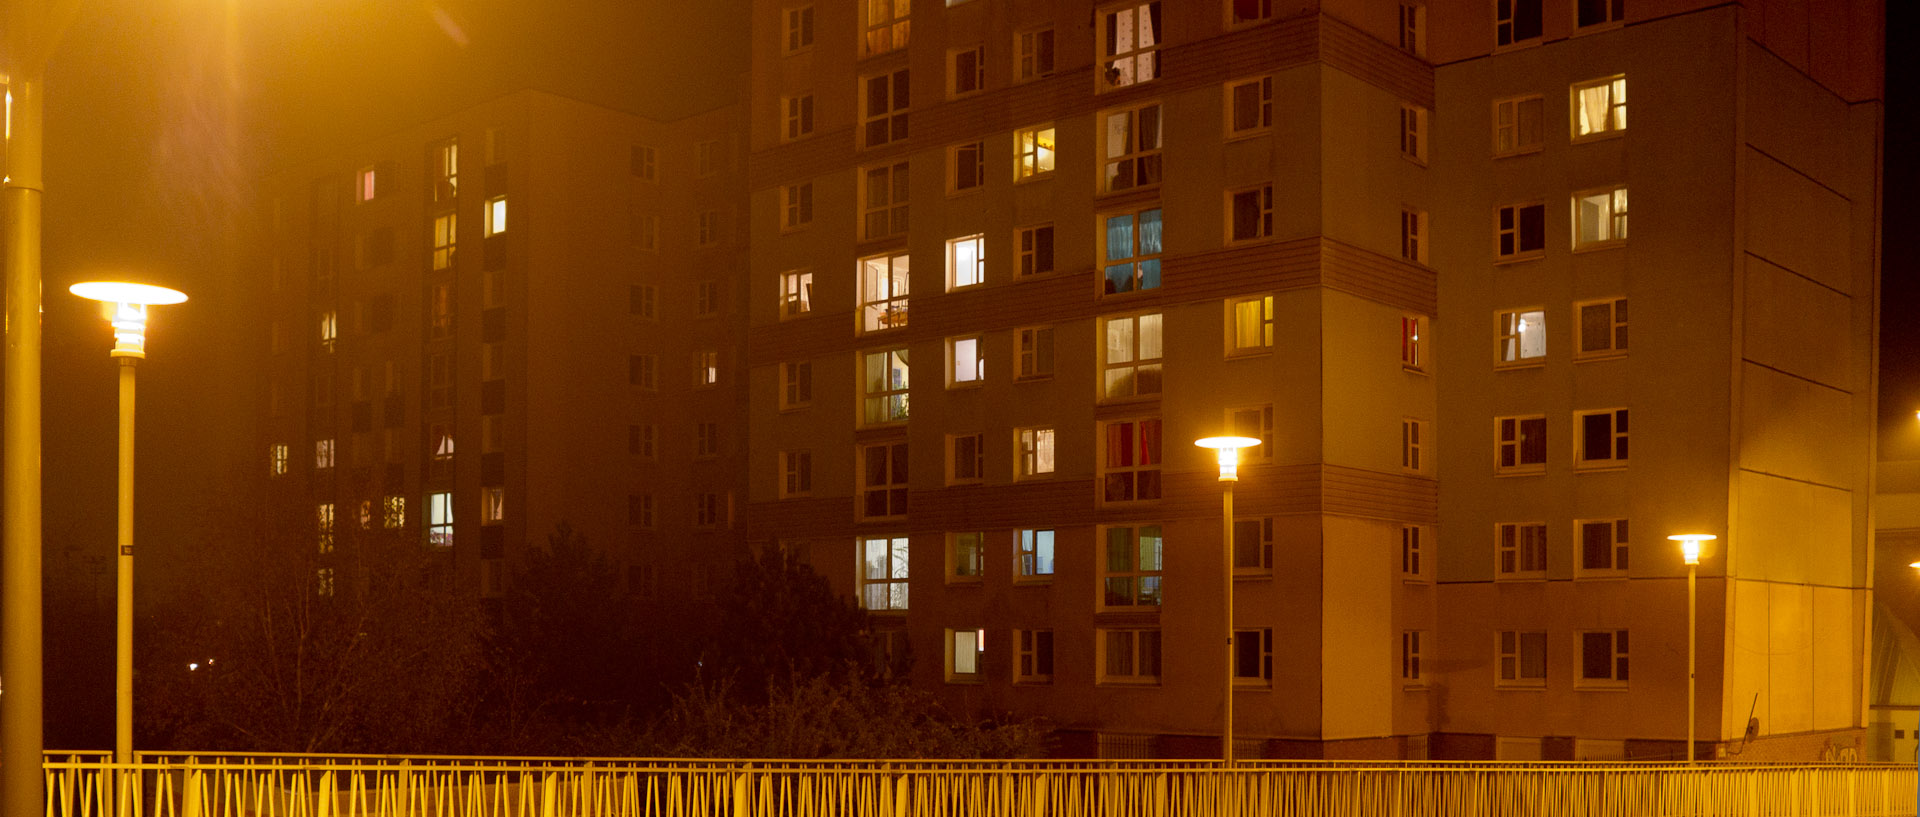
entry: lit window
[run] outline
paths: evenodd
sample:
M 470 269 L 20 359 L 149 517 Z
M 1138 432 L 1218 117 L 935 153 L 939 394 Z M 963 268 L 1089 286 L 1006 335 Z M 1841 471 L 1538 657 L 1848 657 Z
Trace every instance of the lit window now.
M 1495 0 L 1496 47 L 1510 46 L 1524 41 L 1539 38 L 1542 33 L 1542 0 Z
M 903 422 L 909 417 L 909 371 L 906 348 L 866 353 L 865 357 L 864 388 L 864 414 L 866 425 L 872 425 Z
M 977 385 L 983 381 L 985 361 L 982 337 L 977 335 L 950 339 L 947 344 L 950 363 L 948 387 Z
M 1624 19 L 1624 0 L 1576 0 L 1576 25 L 1581 28 L 1611 23 L 1618 23 Z
M 1269 575 L 1272 569 L 1273 559 L 1274 529 L 1272 517 L 1256 518 L 1236 519 L 1234 523 L 1233 554 L 1233 567 L 1236 576 L 1252 576 Z
M 1161 631 L 1156 629 L 1149 630 L 1133 629 L 1101 629 L 1096 631 L 1100 672 L 1098 678 L 1100 683 L 1115 683 L 1158 684 L 1161 670 Z
M 1426 6 L 1422 3 L 1402 2 L 1399 7 L 1399 45 L 1401 49 L 1417 57 L 1425 57 L 1426 31 Z
M 1053 375 L 1053 329 L 1049 327 L 1020 328 L 1016 332 L 1017 342 L 1016 379 L 1025 380 L 1047 378 Z
M 813 9 L 811 5 L 784 9 L 784 52 L 790 54 L 812 46 L 813 42 Z
M 1421 210 L 1404 209 L 1401 213 L 1401 254 L 1404 259 L 1419 264 L 1427 264 L 1427 248 L 1428 212 Z
M 1019 272 L 1021 276 L 1040 275 L 1054 271 L 1053 254 L 1053 228 L 1051 224 L 1019 228 L 1017 235 L 1018 240 Z
M 781 186 L 783 205 L 782 230 L 794 230 L 811 223 L 812 215 L 812 186 L 809 181 L 797 184 Z
M 812 93 L 783 97 L 785 126 L 784 137 L 786 141 L 793 141 L 811 134 L 813 130 L 814 101 Z
M 1103 503 L 1117 503 L 1160 499 L 1161 493 L 1161 472 L 1162 456 L 1160 419 L 1146 419 L 1106 422 L 1102 424 L 1104 442 L 1100 473 Z
M 860 541 L 862 567 L 861 578 L 861 596 L 863 607 L 868 610 L 907 610 L 909 597 L 909 540 L 905 537 L 864 537 Z
M 795 317 L 811 312 L 811 286 L 813 277 L 811 271 L 795 271 L 784 273 L 781 278 L 781 303 L 782 317 Z
M 1496 470 L 1500 473 L 1538 473 L 1544 470 L 1547 447 L 1545 417 L 1540 415 L 1496 418 L 1497 457 Z
M 426 532 L 428 545 L 435 548 L 452 548 L 454 541 L 454 505 L 451 493 L 439 492 L 427 495 L 427 525 Z
M 905 327 L 908 320 L 909 270 L 909 256 L 905 253 L 864 258 L 859 262 L 861 323 L 863 331 L 870 332 Z
M 654 355 L 629 355 L 629 384 L 648 390 L 653 390 L 657 388 L 656 363 Z
M 1102 376 L 1102 393 L 1106 399 L 1121 399 L 1159 394 L 1161 390 L 1162 315 L 1156 313 L 1103 319 Z
M 332 597 L 335 591 L 334 582 L 334 569 L 330 567 L 316 568 L 316 594 L 321 597 Z
M 863 169 L 861 173 L 863 181 L 860 192 L 861 220 L 861 240 L 875 240 L 903 234 L 908 230 L 908 165 L 904 161 L 895 164 Z
M 1225 85 L 1225 100 L 1227 113 L 1226 130 L 1229 139 L 1261 133 L 1271 128 L 1272 122 L 1273 79 L 1269 76 L 1230 82 Z
M 1230 299 L 1226 302 L 1231 329 L 1227 352 L 1230 356 L 1256 353 L 1270 350 L 1273 345 L 1273 301 L 1271 295 L 1265 295 Z
M 1023 480 L 1051 475 L 1055 468 L 1055 429 L 1048 427 L 1016 429 L 1016 434 L 1019 450 L 1019 468 L 1017 476 Z
M 984 476 L 983 449 L 983 434 L 947 435 L 947 482 L 952 485 L 981 483 Z
M 1547 526 L 1543 523 L 1501 523 L 1497 526 L 1497 577 L 1504 579 L 1535 579 L 1544 578 L 1547 564 Z
M 984 630 L 976 629 L 946 631 L 950 642 L 947 679 L 950 682 L 967 683 L 979 681 L 984 650 Z
M 1604 520 L 1576 520 L 1574 524 L 1580 548 L 1578 562 L 1579 572 L 1584 574 L 1613 575 L 1623 574 L 1629 567 L 1629 528 L 1627 519 L 1608 519 Z
M 948 151 L 948 165 L 951 171 L 948 180 L 949 193 L 954 193 L 978 189 L 984 184 L 985 176 L 983 156 L 983 142 L 973 142 L 951 147 Z
M 487 199 L 484 209 L 485 216 L 483 230 L 485 236 L 492 236 L 506 232 L 507 226 L 507 198 L 504 194 Z
M 1423 632 L 1410 630 L 1402 632 L 1401 655 L 1401 676 L 1403 683 L 1410 685 L 1425 685 L 1421 666 L 1422 640 Z
M 1502 311 L 1497 315 L 1499 336 L 1497 361 L 1502 364 L 1521 364 L 1537 362 L 1544 358 L 1546 353 L 1545 342 L 1544 309 Z
M 910 100 L 910 69 L 902 68 L 896 71 L 863 78 L 861 85 L 861 99 L 863 146 L 870 148 L 905 139 L 908 135 L 908 112 Z M 904 6 L 908 0 L 897 0 Z
M 1580 673 L 1578 686 L 1594 687 L 1625 686 L 1629 680 L 1628 631 L 1624 630 L 1584 631 L 1579 633 L 1582 652 Z
M 1232 646 L 1234 657 L 1234 682 L 1236 686 L 1255 687 L 1271 687 L 1273 672 L 1273 636 L 1271 628 L 1236 630 L 1233 635 Z
M 862 0 L 865 11 L 863 47 L 865 56 L 872 56 L 904 48 L 908 45 L 910 30 L 910 0 Z
M 1577 194 L 1573 199 L 1574 249 L 1582 249 L 1626 241 L 1628 234 L 1628 196 L 1626 187 Z
M 1517 260 L 1538 255 L 1545 249 L 1545 205 L 1535 204 L 1501 206 L 1497 211 L 1496 228 L 1496 261 Z
M 1493 153 L 1497 157 L 1538 151 L 1543 146 L 1543 98 L 1537 95 L 1498 100 L 1493 103 L 1494 111 Z
M 1271 237 L 1273 233 L 1273 191 L 1271 184 L 1228 193 L 1229 222 L 1229 242 L 1242 242 Z
M 1239 455 L 1242 462 L 1257 460 L 1270 460 L 1273 455 L 1274 424 L 1272 404 L 1259 405 L 1228 410 L 1228 425 L 1232 434 L 1261 440 L 1261 444 L 1253 448 L 1240 450 Z
M 395 495 L 388 495 L 383 498 L 383 527 L 390 530 L 402 529 L 406 523 L 406 505 L 404 497 Z
M 644 181 L 657 181 L 657 173 L 656 150 L 651 146 L 638 145 L 631 147 L 630 156 L 630 174 Z
M 719 369 L 718 360 L 719 352 L 715 350 L 703 350 L 696 353 L 696 387 L 711 387 L 719 384 Z
M 947 241 L 947 273 L 949 290 L 972 286 L 984 283 L 986 262 L 984 248 L 984 236 L 977 234 Z
M 504 488 L 500 486 L 487 486 L 482 488 L 482 503 L 481 524 L 486 525 L 498 525 L 504 520 Z
M 334 538 L 335 507 L 333 503 L 320 503 L 316 505 L 317 539 L 318 552 L 324 554 L 333 552 L 335 543 Z
M 1427 155 L 1428 112 L 1426 108 L 1403 103 L 1400 107 L 1401 135 L 1401 153 L 1406 158 L 1425 165 Z
M 1425 456 L 1427 447 L 1424 439 L 1428 423 L 1422 419 L 1402 418 L 1402 470 L 1413 473 L 1426 473 L 1429 469 Z
M 1577 356 L 1582 358 L 1615 356 L 1625 354 L 1628 348 L 1627 321 L 1627 299 L 1622 298 L 1578 303 L 1574 304 L 1579 338 Z
M 781 410 L 802 407 L 811 404 L 811 362 L 786 362 L 781 365 Z
M 1016 532 L 1017 581 L 1040 582 L 1050 581 L 1054 572 L 1055 532 L 1051 529 L 1022 529 Z
M 1161 179 L 1161 153 L 1163 146 L 1160 115 L 1161 107 L 1157 102 L 1136 107 L 1103 113 L 1098 120 L 1103 124 L 1099 135 L 1103 168 L 1102 190 L 1109 193 L 1158 184 Z
M 1571 89 L 1573 112 L 1573 141 L 1623 131 L 1627 126 L 1626 80 L 1622 75 L 1575 84 Z
M 1102 605 L 1108 607 L 1157 606 L 1161 604 L 1163 543 L 1160 526 L 1112 527 L 1105 529 L 1106 549 L 1101 571 L 1103 586 Z
M 1042 125 L 1015 131 L 1015 147 L 1016 157 L 1015 180 L 1020 181 L 1034 179 L 1050 175 L 1055 169 L 1055 128 L 1051 125 Z
M 376 198 L 379 192 L 378 181 L 378 173 L 376 167 L 367 167 L 362 169 L 357 173 L 356 200 L 360 202 L 370 201 Z
M 1051 683 L 1053 672 L 1053 654 L 1054 632 L 1050 630 L 1017 630 L 1015 633 L 1018 653 L 1014 679 L 1015 683 L 1042 684 Z
M 432 268 L 436 270 L 448 269 L 453 266 L 456 241 L 456 213 L 448 212 L 434 217 L 433 226 Z
M 892 442 L 859 446 L 861 468 L 859 486 L 861 500 L 860 518 L 869 520 L 901 517 L 905 515 L 908 493 L 907 442 Z
M 1628 409 L 1611 409 L 1609 410 L 1576 412 L 1574 416 L 1576 435 L 1575 466 L 1582 468 L 1614 467 L 1625 465 L 1628 459 Z
M 289 471 L 289 447 L 284 444 L 273 444 L 270 448 L 270 476 L 284 476 Z
M 976 532 L 950 534 L 947 538 L 949 548 L 947 570 L 947 577 L 950 582 L 967 583 L 977 583 L 981 580 L 984 569 L 984 534 Z
M 1424 316 L 1405 315 L 1402 319 L 1402 354 L 1401 361 L 1404 369 L 1412 371 L 1424 371 L 1426 358 L 1425 349 L 1427 341 L 1425 337 L 1426 320 Z
M 432 202 L 437 203 L 444 203 L 452 201 L 457 193 L 458 165 L 458 141 L 450 139 L 430 146 L 428 162 L 431 174 Z
M 318 321 L 319 343 L 323 351 L 333 352 L 338 336 L 338 324 L 337 313 L 331 310 L 321 312 Z
M 334 467 L 335 459 L 335 447 L 333 439 L 324 439 L 315 441 L 315 469 L 328 469 Z
M 948 54 L 949 96 L 955 98 L 979 92 L 984 89 L 985 71 L 982 47 L 975 46 L 970 48 L 950 50 Z
M 697 457 L 706 458 L 717 456 L 719 449 L 719 439 L 718 424 L 714 422 L 700 422 L 695 424 L 696 432 L 696 446 L 695 453 Z
M 1016 75 L 1018 80 L 1023 81 L 1034 79 L 1052 74 L 1054 66 L 1054 33 L 1051 28 L 1020 32 L 1016 37 Z
M 1418 525 L 1401 525 L 1402 557 L 1401 573 L 1404 579 L 1419 581 L 1426 580 L 1428 567 L 1431 557 L 1427 550 L 1430 542 L 1430 535 L 1425 533 L 1423 527 Z
M 809 496 L 811 492 L 811 452 L 807 450 L 781 451 L 782 481 L 780 496 L 785 498 Z
M 1101 263 L 1104 281 L 1104 293 L 1110 295 L 1158 288 L 1161 284 L 1162 212 L 1159 207 L 1103 217 L 1105 240 L 1102 245 Z
M 1126 87 L 1153 80 L 1160 75 L 1159 52 L 1162 42 L 1160 2 L 1130 2 L 1123 5 L 1104 9 L 1099 14 L 1099 47 L 1101 90 Z

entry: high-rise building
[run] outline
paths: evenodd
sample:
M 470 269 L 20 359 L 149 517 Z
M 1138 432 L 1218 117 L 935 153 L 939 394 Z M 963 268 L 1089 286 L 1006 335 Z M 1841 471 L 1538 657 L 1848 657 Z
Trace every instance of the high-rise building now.
M 1880 3 L 1859 0 L 1813 11 L 1774 4 L 1631 0 L 1229 0 L 1197 2 L 755 0 L 750 105 L 747 537 L 796 549 L 868 609 L 896 666 L 955 705 L 1045 716 L 1061 728 L 1063 755 L 1200 756 L 1218 754 L 1229 665 L 1241 757 L 1679 758 L 1687 733 L 1687 570 L 1668 534 L 1715 534 L 1699 568 L 1698 733 L 1701 754 L 1806 758 L 1857 740 L 1865 723 L 1881 118 Z M 1232 647 L 1227 647 L 1219 486 L 1199 436 L 1256 436 L 1235 491 Z

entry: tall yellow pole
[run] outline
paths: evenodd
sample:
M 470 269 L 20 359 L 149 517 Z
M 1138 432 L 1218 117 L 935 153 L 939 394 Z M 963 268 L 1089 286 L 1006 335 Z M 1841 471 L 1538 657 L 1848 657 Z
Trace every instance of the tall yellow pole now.
M 132 763 L 133 683 L 132 661 L 133 646 L 134 544 L 133 540 L 134 492 L 135 371 L 139 357 L 121 356 L 119 378 L 117 537 L 116 661 L 115 672 L 116 713 L 115 718 L 115 760 L 120 763 Z
M 1689 563 L 1688 568 L 1688 682 L 1686 763 L 1691 764 L 1696 762 L 1695 740 L 1696 652 L 1697 628 L 1696 582 L 1697 564 Z
M 1223 613 L 1226 653 L 1223 717 L 1223 758 L 1230 765 L 1234 759 L 1233 749 L 1234 721 L 1234 686 L 1236 658 L 1234 648 L 1233 597 L 1234 584 L 1233 567 L 1234 532 L 1233 527 L 1233 480 L 1223 479 L 1223 593 Z

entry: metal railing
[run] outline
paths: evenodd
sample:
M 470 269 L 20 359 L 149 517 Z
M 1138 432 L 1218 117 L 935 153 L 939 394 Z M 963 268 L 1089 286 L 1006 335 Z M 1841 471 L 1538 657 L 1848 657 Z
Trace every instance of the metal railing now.
M 1240 761 L 1229 770 L 1219 761 L 973 761 L 613 759 L 310 755 L 145 754 L 123 766 L 98 757 L 50 753 L 46 760 L 47 817 L 414 817 L 641 817 L 645 815 L 932 817 L 983 815 L 1022 817 L 1215 817 L 1219 815 L 1364 815 L 1368 817 L 1562 817 L 1638 817 L 1730 815 L 1761 817 L 1901 817 L 1915 813 L 1916 770 L 1910 765 L 1872 765 L 1412 762 L 1401 763 Z

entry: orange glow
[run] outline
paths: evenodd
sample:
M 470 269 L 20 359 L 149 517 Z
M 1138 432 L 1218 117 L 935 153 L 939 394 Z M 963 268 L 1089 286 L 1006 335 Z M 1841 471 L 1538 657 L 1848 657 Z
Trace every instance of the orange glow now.
M 1238 449 L 1257 447 L 1263 442 L 1256 438 L 1233 436 L 1219 436 L 1199 439 L 1194 442 L 1196 446 L 1215 449 L 1218 453 L 1219 481 L 1237 481 Z
M 1668 539 L 1680 542 L 1684 563 L 1688 565 L 1698 565 L 1702 542 L 1715 540 L 1718 536 L 1707 534 L 1680 534 L 1667 537 Z

